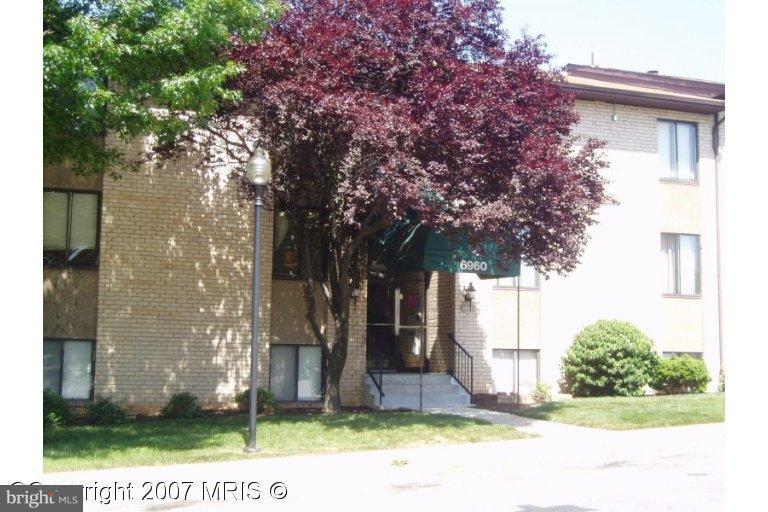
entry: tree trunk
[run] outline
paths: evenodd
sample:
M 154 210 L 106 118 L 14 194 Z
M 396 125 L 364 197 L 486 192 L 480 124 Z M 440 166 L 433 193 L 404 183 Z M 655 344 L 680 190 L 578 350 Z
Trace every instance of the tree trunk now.
M 332 316 L 335 330 L 331 341 L 317 321 L 316 315 L 317 307 L 315 296 L 316 283 L 312 269 L 310 235 L 305 227 L 302 231 L 302 242 L 304 270 L 304 290 L 307 318 L 316 338 L 320 344 L 323 357 L 323 372 L 324 388 L 323 413 L 334 414 L 342 412 L 341 393 L 341 377 L 346 360 L 349 335 L 349 304 L 351 297 L 349 284 L 348 261 L 342 258 L 341 270 L 336 272 L 330 270 L 327 284 L 320 283 L 327 306 Z
M 337 332 L 334 340 L 333 347 L 329 355 L 325 360 L 324 377 L 324 390 L 323 413 L 328 414 L 336 414 L 342 411 L 341 395 L 340 390 L 341 378 L 346 358 L 348 333 L 348 323 L 346 329 L 347 332 Z

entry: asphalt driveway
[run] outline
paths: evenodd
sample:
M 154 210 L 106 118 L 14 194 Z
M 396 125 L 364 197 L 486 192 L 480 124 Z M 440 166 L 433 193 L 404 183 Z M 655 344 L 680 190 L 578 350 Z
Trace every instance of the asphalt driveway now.
M 444 510 L 483 510 L 525 512 L 641 511 L 646 512 L 723 510 L 723 476 L 724 424 L 717 424 L 628 431 L 608 431 L 546 424 L 517 417 L 501 417 L 494 420 L 515 422 L 518 427 L 542 437 L 513 441 L 326 455 L 249 460 L 191 465 L 103 470 L 49 475 L 45 483 L 79 483 L 96 486 L 132 484 L 131 500 L 114 499 L 115 491 L 95 493 L 86 503 L 86 510 L 232 510 L 236 509 L 297 510 Z M 190 482 L 188 500 L 141 499 L 146 491 L 170 488 L 173 482 Z M 110 504 L 96 505 L 108 493 Z M 220 492 L 217 501 L 208 500 L 216 489 Z M 225 481 L 231 490 L 221 500 Z M 252 499 L 258 487 L 259 500 Z

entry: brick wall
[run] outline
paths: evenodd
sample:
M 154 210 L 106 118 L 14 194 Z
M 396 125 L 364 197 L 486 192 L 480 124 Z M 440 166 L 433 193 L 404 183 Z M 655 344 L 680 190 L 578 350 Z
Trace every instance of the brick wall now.
M 451 344 L 447 335 L 454 332 L 454 298 L 455 278 L 452 274 L 433 272 L 427 294 L 427 324 L 428 355 L 431 372 L 445 372 L 449 369 L 451 353 Z
M 155 412 L 174 392 L 192 391 L 207 408 L 233 406 L 233 395 L 248 386 L 250 353 L 251 290 L 253 234 L 253 205 L 240 199 L 237 184 L 222 176 L 203 169 L 193 157 L 143 166 L 138 172 L 124 175 L 120 180 L 104 180 L 101 243 L 95 393 L 129 403 L 136 411 Z M 261 332 L 259 366 L 260 385 L 266 385 L 268 377 L 268 347 L 270 320 L 272 234 L 273 215 L 264 212 Z
M 366 333 L 367 311 L 367 281 L 362 280 L 360 284 L 360 297 L 350 305 L 350 321 L 347 357 L 341 380 L 341 388 L 342 404 L 352 406 L 361 406 L 363 402 L 364 382 L 366 367 Z

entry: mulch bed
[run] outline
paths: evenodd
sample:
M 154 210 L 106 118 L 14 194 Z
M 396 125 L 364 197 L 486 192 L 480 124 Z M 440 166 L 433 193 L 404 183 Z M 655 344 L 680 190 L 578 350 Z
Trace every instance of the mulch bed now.
M 499 403 L 496 394 L 476 394 L 474 397 L 474 404 L 476 408 L 507 413 L 514 413 L 519 410 L 531 407 L 531 404 L 520 403 L 519 407 L 517 403 Z

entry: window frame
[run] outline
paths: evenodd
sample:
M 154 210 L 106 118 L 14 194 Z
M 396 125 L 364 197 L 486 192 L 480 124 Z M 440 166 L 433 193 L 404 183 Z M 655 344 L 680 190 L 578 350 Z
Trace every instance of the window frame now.
M 676 177 L 660 176 L 660 181 L 665 182 L 682 184 L 699 185 L 699 168 L 700 158 L 699 135 L 699 123 L 692 121 L 688 121 L 676 119 L 664 118 L 657 118 L 657 134 L 658 132 L 658 123 L 670 123 L 675 127 L 679 124 L 685 124 L 693 126 L 694 136 L 694 146 L 695 151 L 694 168 L 694 179 L 683 179 Z M 674 172 L 679 177 L 678 166 L 677 143 L 677 131 L 675 128 L 675 136 L 673 141 L 674 145 L 674 151 L 675 165 Z M 659 152 L 660 141 L 657 138 L 657 156 Z
M 516 348 L 506 348 L 492 347 L 491 352 L 490 365 L 493 365 L 493 360 L 512 360 L 517 361 L 516 354 L 519 350 Z M 536 359 L 536 382 L 537 384 L 541 382 L 541 348 L 524 348 L 520 347 L 519 352 L 531 352 L 535 353 Z M 494 351 L 510 351 L 512 354 L 512 358 L 498 358 L 494 356 Z
M 101 231 L 102 201 L 102 191 L 91 189 L 71 189 L 56 187 L 43 187 L 43 195 L 47 192 L 65 193 L 68 195 L 67 204 L 67 211 L 66 244 L 65 252 L 69 252 L 69 247 L 71 232 L 72 204 L 72 194 L 89 194 L 96 195 L 97 199 L 96 232 L 95 250 L 96 252 L 94 264 L 60 263 L 49 263 L 43 262 L 44 268 L 67 268 L 90 269 L 99 269 L 100 253 Z
M 275 239 L 277 232 L 278 217 L 283 211 L 278 208 L 274 208 L 273 213 L 273 224 L 274 226 L 272 240 L 273 244 L 272 249 L 272 253 L 271 276 L 273 280 L 294 281 L 303 281 L 303 256 L 297 244 L 296 251 L 296 256 L 297 266 L 296 273 L 292 275 L 285 273 L 276 271 L 277 264 L 276 259 L 278 250 L 282 244 L 277 244 Z M 316 262 L 313 268 L 315 275 L 315 279 L 322 280 L 327 276 L 328 264 L 326 254 L 318 254 L 320 261 Z M 286 236 L 295 228 L 289 224 Z M 294 233 L 297 237 L 299 233 Z
M 661 232 L 660 243 L 663 239 L 664 235 L 670 235 L 675 236 L 676 244 L 674 270 L 675 276 L 675 292 L 662 291 L 662 297 L 681 298 L 701 298 L 702 282 L 702 276 L 701 255 L 702 251 L 701 240 L 701 235 L 694 233 L 681 233 Z M 680 293 L 681 285 L 680 262 L 680 236 L 694 236 L 697 240 L 696 263 L 695 273 L 696 285 L 696 292 L 693 294 Z M 666 276 L 668 281 L 669 276 Z
M 92 401 L 94 397 L 96 361 L 96 349 L 97 341 L 93 338 L 81 338 L 53 336 L 44 336 L 42 341 L 59 342 L 59 356 L 61 363 L 59 375 L 58 389 L 53 391 L 65 400 L 76 403 Z M 90 390 L 87 398 L 69 398 L 63 397 L 61 393 L 63 388 L 65 352 L 64 348 L 66 341 L 85 341 L 91 343 L 91 355 Z
M 283 400 L 275 398 L 275 401 L 279 403 L 289 403 L 316 404 L 322 402 L 325 389 L 324 385 L 325 381 L 325 357 L 323 353 L 322 348 L 319 344 L 302 343 L 298 344 L 286 343 L 270 343 L 269 350 L 270 359 L 268 375 L 268 386 L 271 393 L 272 375 L 271 369 L 272 361 L 272 348 L 276 346 L 293 348 L 294 354 L 294 372 L 295 378 L 293 384 L 293 395 L 291 399 L 287 400 Z M 318 348 L 321 354 L 320 375 L 320 399 L 314 400 L 298 399 L 298 392 L 299 364 L 299 355 L 300 347 L 309 347 Z
M 520 275 L 514 277 L 506 278 L 496 278 L 495 280 L 494 289 L 505 290 L 518 290 L 517 284 L 509 285 L 504 284 L 500 284 L 501 279 L 515 279 L 518 283 L 522 275 L 522 267 L 523 263 L 521 266 Z M 541 281 L 539 272 L 536 268 L 531 266 L 535 273 L 535 284 L 532 286 L 525 286 L 521 285 L 519 288 L 522 291 L 536 291 L 540 290 Z
M 703 360 L 703 352 L 689 351 L 662 351 L 662 358 L 667 359 L 671 359 L 682 356 L 687 355 L 694 359 Z

